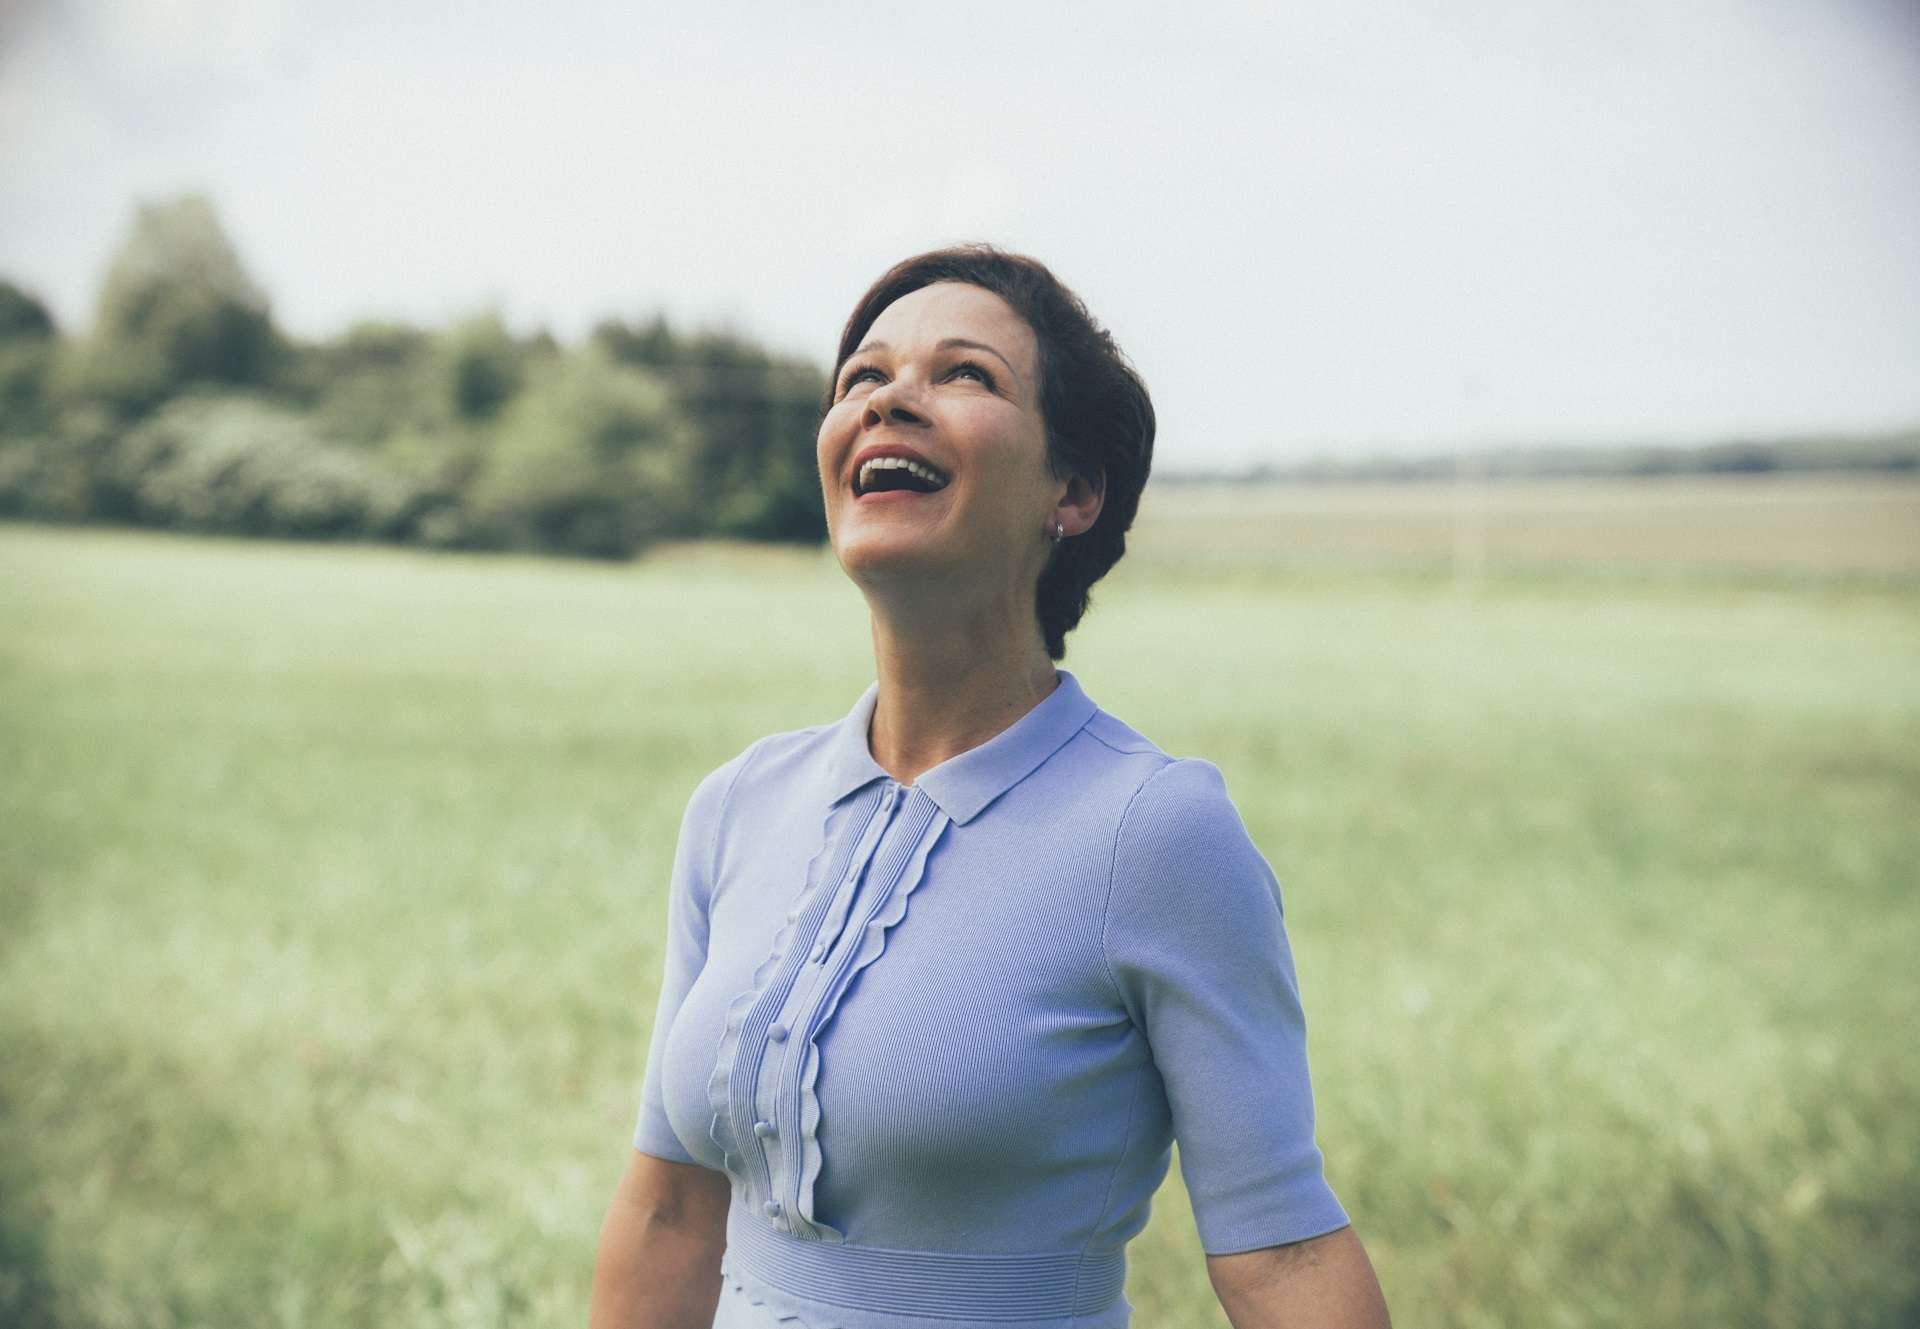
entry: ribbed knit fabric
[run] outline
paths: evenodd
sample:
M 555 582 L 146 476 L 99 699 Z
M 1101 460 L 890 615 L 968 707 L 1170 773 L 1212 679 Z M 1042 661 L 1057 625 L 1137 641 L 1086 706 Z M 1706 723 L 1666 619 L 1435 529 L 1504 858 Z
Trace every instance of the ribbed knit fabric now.
M 1204 1249 L 1214 1255 L 1301 1240 L 1346 1225 L 1315 1146 L 1302 1014 L 1275 881 L 1210 762 L 1172 758 L 1098 707 L 1064 669 L 1056 689 L 1004 732 L 900 785 L 873 760 L 867 738 L 877 684 L 838 723 L 764 737 L 699 783 L 682 823 L 668 905 L 668 950 L 634 1146 L 659 1157 L 726 1170 L 734 1187 L 726 1262 L 731 1304 L 805 1329 L 1119 1329 L 1127 1323 L 1123 1247 L 1143 1226 L 1176 1138 Z

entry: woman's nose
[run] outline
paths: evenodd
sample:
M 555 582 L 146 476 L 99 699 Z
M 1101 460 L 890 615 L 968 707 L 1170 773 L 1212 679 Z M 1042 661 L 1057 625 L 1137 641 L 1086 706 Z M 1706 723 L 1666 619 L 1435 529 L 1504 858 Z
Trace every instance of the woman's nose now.
M 920 425 L 926 423 L 926 418 L 915 406 L 912 393 L 897 379 L 880 385 L 868 395 L 863 420 L 865 426 L 872 427 L 885 423 L 908 425 Z

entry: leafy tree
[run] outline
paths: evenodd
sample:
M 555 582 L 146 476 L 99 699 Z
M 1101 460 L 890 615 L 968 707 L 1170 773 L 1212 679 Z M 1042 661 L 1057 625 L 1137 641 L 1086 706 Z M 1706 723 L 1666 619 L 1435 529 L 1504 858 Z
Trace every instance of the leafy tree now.
M 441 387 L 441 359 L 434 333 L 395 323 L 363 321 L 333 340 L 295 348 L 283 383 L 294 398 L 313 414 L 321 430 L 331 438 L 367 448 L 378 448 L 397 435 L 437 435 L 452 425 L 453 413 Z
M 101 399 L 130 414 L 142 413 L 187 385 L 199 382 L 241 387 L 266 383 L 281 352 L 265 296 L 248 276 L 206 197 L 192 195 L 138 207 L 130 234 L 113 261 L 100 293 L 92 336 L 75 386 L 81 395 Z
M 694 483 L 702 499 L 698 529 L 687 533 L 808 542 L 824 539 L 826 529 L 813 448 L 825 378 L 810 363 L 776 357 L 754 343 L 724 332 L 681 337 L 660 317 L 638 328 L 613 320 L 597 326 L 592 341 L 621 362 L 642 366 L 664 377 L 691 421 L 699 442 L 692 466 Z
M 532 362 L 526 387 L 510 404 L 491 433 L 483 461 L 466 494 L 474 543 L 550 549 L 602 557 L 627 557 L 659 538 L 687 527 L 694 496 L 690 481 L 691 435 L 670 394 L 657 379 L 591 348 L 579 354 Z
M 291 367 L 281 380 L 289 393 L 317 416 L 324 429 L 334 437 L 363 446 L 382 447 L 403 437 L 411 444 L 430 438 L 438 446 L 457 451 L 464 428 L 492 422 L 518 391 L 533 361 L 562 354 L 546 334 L 516 340 L 493 314 L 467 319 L 442 334 L 386 322 L 363 322 L 334 340 L 293 348 Z
M 54 322 L 42 301 L 6 279 L 0 279 L 0 436 L 32 435 L 45 429 L 49 422 L 48 383 L 57 347 Z
M 20 339 L 46 340 L 54 337 L 57 328 L 45 305 L 35 296 L 6 279 L 0 277 L 0 344 Z
M 520 388 L 527 352 L 505 329 L 497 315 L 489 314 L 457 324 L 445 337 L 443 352 L 447 391 L 454 415 L 463 420 L 480 421 L 493 419 Z

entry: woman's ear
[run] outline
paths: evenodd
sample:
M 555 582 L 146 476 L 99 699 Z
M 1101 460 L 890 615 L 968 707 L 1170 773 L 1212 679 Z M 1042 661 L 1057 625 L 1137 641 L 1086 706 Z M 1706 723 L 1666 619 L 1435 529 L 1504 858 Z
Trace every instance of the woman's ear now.
M 1064 539 L 1085 533 L 1095 524 L 1104 503 L 1105 481 L 1104 470 L 1092 472 L 1091 477 L 1077 470 L 1069 473 L 1066 491 L 1056 507 L 1055 518 L 1064 528 Z

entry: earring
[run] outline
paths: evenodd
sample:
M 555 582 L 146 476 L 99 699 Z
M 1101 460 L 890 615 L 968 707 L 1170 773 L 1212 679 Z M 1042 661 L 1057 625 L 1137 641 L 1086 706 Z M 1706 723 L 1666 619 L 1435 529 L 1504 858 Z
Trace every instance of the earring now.
M 1056 521 L 1051 539 L 1053 544 L 1058 544 L 1064 536 L 1064 527 L 1062 523 Z

